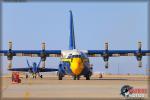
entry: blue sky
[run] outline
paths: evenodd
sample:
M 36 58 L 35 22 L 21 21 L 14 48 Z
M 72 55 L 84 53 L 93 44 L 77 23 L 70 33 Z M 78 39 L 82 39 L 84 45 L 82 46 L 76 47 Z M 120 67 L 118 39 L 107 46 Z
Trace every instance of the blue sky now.
M 14 45 L 13 44 L 13 49 L 41 49 L 41 43 L 46 42 L 47 49 L 59 49 L 64 50 L 68 49 L 69 41 L 69 10 L 72 10 L 74 18 L 74 22 L 76 43 L 77 48 L 85 50 L 92 49 L 104 49 L 104 43 L 109 41 L 110 49 L 137 49 L 137 42 L 140 41 L 143 43 L 142 48 L 144 49 L 148 49 L 147 43 L 148 39 L 147 12 L 147 3 L 141 2 L 140 3 L 136 2 L 135 3 L 131 2 L 126 3 L 124 2 L 120 3 L 114 2 L 69 2 L 47 2 L 43 3 L 3 3 L 3 11 L 2 15 L 3 19 L 2 26 L 3 30 L 2 35 L 2 49 L 8 49 L 8 41 L 12 41 Z M 97 72 L 118 73 L 118 65 L 119 67 L 119 72 L 122 73 L 144 74 L 147 65 L 147 57 L 143 57 L 143 68 L 137 68 L 137 62 L 135 57 L 120 57 L 116 58 L 110 58 L 110 68 L 105 70 L 104 65 L 102 58 L 90 58 L 91 62 L 94 66 L 94 71 Z M 31 61 L 39 61 L 40 58 L 20 57 L 14 57 L 13 62 L 13 67 L 26 67 L 26 58 L 27 58 Z M 53 67 L 57 68 L 59 62 L 59 58 L 47 58 L 46 67 Z M 3 62 L 2 64 L 3 72 L 8 72 L 6 67 L 7 61 L 6 57 L 3 57 Z

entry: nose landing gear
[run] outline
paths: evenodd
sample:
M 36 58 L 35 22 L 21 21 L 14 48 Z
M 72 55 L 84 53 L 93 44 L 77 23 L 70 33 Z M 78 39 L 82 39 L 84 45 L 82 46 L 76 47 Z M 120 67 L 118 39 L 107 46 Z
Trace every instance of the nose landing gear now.
M 73 79 L 76 80 L 80 80 L 80 76 L 73 76 Z

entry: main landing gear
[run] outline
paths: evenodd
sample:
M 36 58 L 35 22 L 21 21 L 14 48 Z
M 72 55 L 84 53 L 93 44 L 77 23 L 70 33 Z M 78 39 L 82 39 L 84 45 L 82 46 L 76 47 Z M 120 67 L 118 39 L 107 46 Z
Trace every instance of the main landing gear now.
M 80 76 L 73 76 L 73 79 L 76 80 L 80 80 Z
M 85 78 L 86 76 L 86 80 L 90 80 L 90 75 L 86 75 Z
M 63 76 L 62 74 L 58 73 L 58 79 L 61 80 L 62 80 Z
M 86 75 L 85 76 L 86 80 L 90 80 L 90 78 L 92 74 L 92 72 L 90 72 Z

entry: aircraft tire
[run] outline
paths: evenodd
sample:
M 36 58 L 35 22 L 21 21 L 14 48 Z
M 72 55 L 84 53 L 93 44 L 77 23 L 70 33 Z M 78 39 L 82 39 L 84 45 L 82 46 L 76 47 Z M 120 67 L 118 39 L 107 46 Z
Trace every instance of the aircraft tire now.
M 76 80 L 76 76 L 73 76 L 73 80 Z
M 77 80 L 80 80 L 80 76 L 77 76 Z
M 40 75 L 40 78 L 43 78 L 43 75 Z
M 86 77 L 86 80 L 90 80 L 90 76 L 88 74 Z
M 63 78 L 61 74 L 59 72 L 58 79 L 61 80 L 63 79 L 61 78 Z
M 28 76 L 26 73 L 26 78 L 27 80 Z

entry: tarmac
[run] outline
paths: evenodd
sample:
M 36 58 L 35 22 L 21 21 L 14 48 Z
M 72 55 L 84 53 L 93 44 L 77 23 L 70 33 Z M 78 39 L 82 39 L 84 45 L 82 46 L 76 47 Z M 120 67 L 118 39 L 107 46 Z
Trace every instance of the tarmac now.
M 99 78 L 99 76 L 97 75 L 93 75 L 91 79 L 92 80 L 86 80 L 82 77 L 81 80 L 72 80 L 71 76 L 67 76 L 62 80 L 58 80 L 56 75 L 52 74 L 54 75 L 43 75 L 43 79 L 39 78 L 34 79 L 30 78 L 26 79 L 23 74 L 21 77 L 21 83 L 17 84 L 12 84 L 10 75 L 5 76 L 1 77 L 1 98 L 2 100 L 9 99 L 19 99 L 17 100 L 24 99 L 22 100 L 39 99 L 41 100 L 46 99 L 53 99 L 51 100 L 58 99 L 78 99 L 86 99 L 84 100 L 91 99 L 110 99 L 126 99 L 120 94 L 121 92 L 121 87 L 125 85 L 129 85 L 135 88 L 143 89 L 147 89 L 147 93 L 144 93 L 144 99 L 148 99 L 148 92 L 149 94 L 148 87 L 148 82 L 150 79 L 149 77 L 142 75 L 103 75 L 103 78 Z

